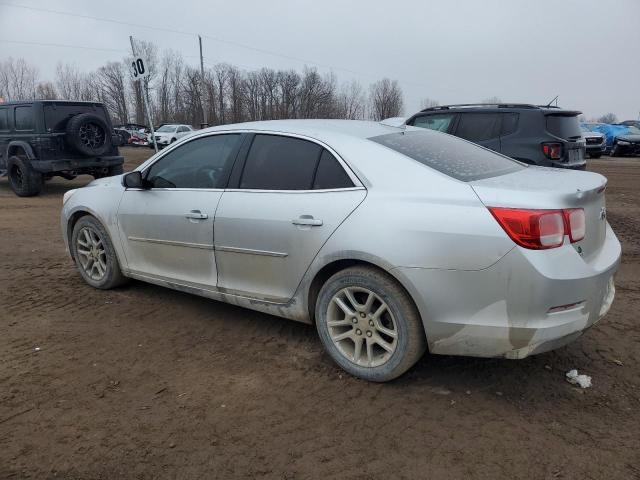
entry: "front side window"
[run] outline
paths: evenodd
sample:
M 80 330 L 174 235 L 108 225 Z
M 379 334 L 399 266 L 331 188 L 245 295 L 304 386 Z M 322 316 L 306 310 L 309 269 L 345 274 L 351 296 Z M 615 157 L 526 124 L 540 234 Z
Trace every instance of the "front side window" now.
M 157 129 L 156 132 L 165 133 L 174 133 L 176 130 L 176 126 L 174 125 L 164 125 Z
M 418 117 L 414 119 L 413 126 L 423 128 L 425 128 L 442 132 L 448 132 L 455 115 L 453 114 L 433 114 L 435 115 L 430 115 Z
M 4 108 L 0 108 L 0 131 L 5 131 L 9 130 L 8 121 L 8 109 Z
M 146 179 L 151 188 L 224 188 L 232 165 L 240 138 L 240 134 L 221 134 L 195 139 L 174 149 L 152 165 L 147 172 Z
M 33 107 L 29 106 L 21 106 L 15 108 L 15 130 L 34 130 L 33 112 Z
M 497 113 L 462 113 L 456 132 L 456 136 L 463 138 L 470 141 L 475 142 L 486 140 L 493 138 L 497 138 L 496 124 L 499 117 Z
M 312 188 L 315 173 L 323 148 L 318 144 L 302 139 L 283 136 L 258 134 L 254 137 L 243 171 L 239 188 L 246 189 L 279 190 L 306 190 Z

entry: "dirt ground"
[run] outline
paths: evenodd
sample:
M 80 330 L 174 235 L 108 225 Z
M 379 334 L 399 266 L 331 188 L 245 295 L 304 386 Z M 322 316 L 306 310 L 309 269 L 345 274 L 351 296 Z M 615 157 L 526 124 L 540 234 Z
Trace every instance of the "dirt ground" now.
M 105 293 L 84 284 L 64 252 L 58 219 L 64 191 L 89 182 L 88 176 L 71 182 L 60 179 L 47 184 L 41 197 L 22 199 L 14 196 L 4 178 L 0 184 L 0 478 L 116 479 L 121 478 L 339 478 L 624 479 L 640 477 L 640 159 L 603 159 L 589 163 L 589 169 L 608 176 L 608 218 L 623 244 L 623 262 L 617 277 L 617 298 L 608 316 L 574 343 L 560 350 L 519 361 L 426 356 L 404 376 L 390 384 L 372 384 L 347 376 L 324 354 L 313 327 L 138 282 Z M 564 374 L 573 367 L 593 377 L 593 387 L 583 391 L 565 382 Z M 151 150 L 125 148 L 129 169 L 143 160 Z

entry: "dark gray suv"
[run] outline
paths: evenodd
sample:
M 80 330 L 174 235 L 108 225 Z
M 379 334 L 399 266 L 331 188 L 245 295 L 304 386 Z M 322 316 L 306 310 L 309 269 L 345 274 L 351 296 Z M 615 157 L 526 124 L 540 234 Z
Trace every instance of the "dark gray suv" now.
M 427 128 L 444 132 L 463 138 L 528 164 L 563 168 L 582 169 L 586 168 L 585 153 L 585 141 L 582 135 L 578 119 L 579 111 L 564 110 L 556 107 L 521 104 L 466 104 L 433 107 L 423 110 L 409 118 L 406 123 L 413 126 Z

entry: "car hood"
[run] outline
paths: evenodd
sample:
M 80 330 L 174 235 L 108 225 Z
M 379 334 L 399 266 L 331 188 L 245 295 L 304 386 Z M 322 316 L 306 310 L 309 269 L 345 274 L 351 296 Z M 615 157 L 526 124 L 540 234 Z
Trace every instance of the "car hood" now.
M 627 134 L 625 135 L 620 135 L 616 136 L 617 141 L 618 140 L 622 140 L 637 143 L 635 142 L 640 142 L 640 135 L 636 134 Z
M 122 178 L 125 174 L 120 174 L 122 175 L 118 175 L 107 177 L 96 179 L 85 186 L 87 187 L 108 187 L 114 185 L 122 185 Z

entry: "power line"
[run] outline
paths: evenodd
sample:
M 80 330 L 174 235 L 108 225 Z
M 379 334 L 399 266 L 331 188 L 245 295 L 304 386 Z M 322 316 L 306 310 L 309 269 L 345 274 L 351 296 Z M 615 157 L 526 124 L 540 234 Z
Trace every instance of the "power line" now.
M 191 32 L 163 27 L 154 26 L 119 20 L 69 12 L 44 8 L 21 5 L 4 2 L 0 2 L 0 4 L 5 6 L 49 13 L 69 16 L 122 25 L 131 27 L 142 28 L 183 35 L 197 37 L 198 34 Z M 274 56 L 333 70 L 346 72 L 358 76 L 371 79 L 378 79 L 378 76 L 370 73 L 353 70 L 344 67 L 340 67 L 322 63 L 311 60 L 285 54 L 233 41 L 210 35 L 202 34 L 203 37 L 218 42 Z M 417 86 L 423 88 L 427 86 L 414 82 L 401 81 L 400 83 Z
M 45 43 L 24 41 L 12 40 L 0 39 L 0 43 L 9 43 L 26 45 L 33 46 L 51 47 L 66 48 L 81 49 L 88 50 L 105 51 L 109 51 L 123 53 L 128 53 L 128 51 L 123 49 L 106 48 L 96 47 L 92 47 L 77 45 L 72 45 L 52 43 Z

